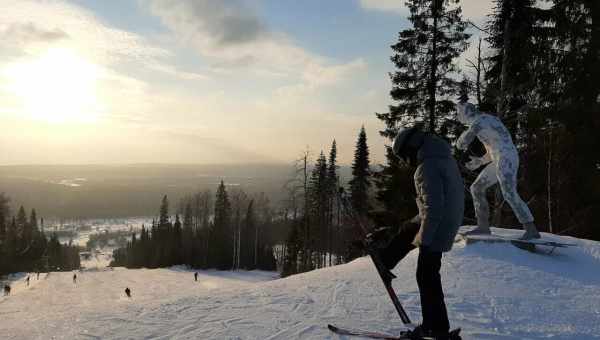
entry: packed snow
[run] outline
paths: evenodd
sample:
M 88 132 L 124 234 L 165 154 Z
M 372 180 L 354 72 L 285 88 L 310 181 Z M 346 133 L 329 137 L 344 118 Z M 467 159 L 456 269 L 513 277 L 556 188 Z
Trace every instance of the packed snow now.
M 33 273 L 28 288 L 23 275 L 12 277 L 12 295 L 0 298 L 0 327 L 3 339 L 173 339 L 351 339 L 333 334 L 326 327 L 328 323 L 395 334 L 404 329 L 389 300 L 369 258 L 360 258 L 350 263 L 280 279 L 275 273 L 250 271 L 229 272 L 199 271 L 198 283 L 194 281 L 193 271 L 180 267 L 136 270 L 97 268 L 77 272 L 77 283 L 73 283 L 72 272 L 41 274 L 38 281 Z M 570 248 L 560 248 L 550 255 L 531 253 L 517 248 L 508 243 L 477 243 L 466 245 L 462 240 L 443 258 L 442 277 L 452 327 L 461 327 L 463 339 L 600 339 L 600 242 L 543 234 L 544 239 L 578 245 Z M 416 324 L 420 318 L 419 295 L 414 275 L 418 253 L 414 251 L 395 268 L 394 286 L 409 315 Z M 518 235 L 518 231 L 494 229 L 497 233 L 507 236 Z M 125 286 L 131 288 L 132 298 L 127 298 L 124 293 Z

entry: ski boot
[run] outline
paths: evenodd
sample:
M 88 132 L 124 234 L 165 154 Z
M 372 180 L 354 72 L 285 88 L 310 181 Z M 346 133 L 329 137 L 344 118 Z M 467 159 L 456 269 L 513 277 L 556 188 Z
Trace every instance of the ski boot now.
M 445 340 L 462 340 L 459 334 L 460 330 L 458 329 L 449 332 L 447 331 L 443 332 L 435 331 L 423 328 L 423 326 L 419 325 L 410 331 L 406 331 L 401 333 L 401 339 L 420 340 L 424 339 Z

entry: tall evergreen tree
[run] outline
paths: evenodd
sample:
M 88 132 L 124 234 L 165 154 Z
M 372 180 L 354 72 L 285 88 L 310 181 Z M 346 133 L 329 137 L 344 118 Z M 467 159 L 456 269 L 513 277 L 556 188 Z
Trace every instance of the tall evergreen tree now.
M 231 206 L 224 182 L 222 180 L 216 192 L 214 218 L 213 233 L 211 248 L 214 249 L 214 255 L 211 261 L 214 261 L 215 266 L 219 269 L 231 269 L 233 264 L 233 251 L 232 253 L 233 240 L 231 230 Z
M 349 182 L 350 188 L 350 199 L 354 210 L 359 214 L 365 216 L 367 215 L 369 209 L 368 200 L 368 194 L 371 184 L 370 175 L 370 170 L 369 149 L 368 149 L 366 132 L 364 126 L 362 126 L 358 136 L 352 167 L 352 178 Z
M 332 258 L 334 250 L 336 238 L 334 236 L 334 227 L 338 200 L 336 199 L 339 179 L 337 171 L 338 170 L 337 159 L 337 144 L 334 138 L 329 154 L 327 174 L 328 190 L 327 222 L 327 248 L 326 253 L 328 257 L 328 264 L 330 267 L 333 263 Z
M 378 113 L 377 116 L 386 126 L 380 133 L 391 141 L 395 137 L 399 125 L 404 126 L 419 123 L 426 125 L 427 130 L 444 135 L 450 134 L 453 123 L 451 113 L 455 108 L 451 99 L 457 89 L 455 77 L 457 70 L 453 62 L 466 48 L 469 35 L 464 33 L 467 23 L 461 19 L 461 10 L 456 0 L 410 0 L 405 3 L 410 11 L 409 20 L 412 24 L 411 28 L 400 31 L 397 43 L 391 46 L 394 53 L 391 59 L 397 70 L 391 74 L 392 87 L 391 96 L 396 103 L 390 106 L 388 113 Z M 401 166 L 388 145 L 386 149 L 387 163 L 375 177 L 375 183 L 378 189 L 377 196 L 385 205 L 385 212 L 379 216 L 385 220 L 383 223 L 396 225 L 415 211 L 414 202 L 412 198 L 413 185 L 406 179 L 411 171 L 405 166 Z
M 326 246 L 327 234 L 327 210 L 329 201 L 328 199 L 330 190 L 329 187 L 327 160 L 322 150 L 313 169 L 312 169 L 310 185 L 311 222 L 310 226 L 311 230 L 310 234 L 312 239 L 307 240 L 316 247 L 317 253 L 315 254 L 317 263 L 316 264 L 317 267 L 322 267 L 322 257 L 323 251 Z
M 425 122 L 429 131 L 447 133 L 448 126 L 447 121 L 455 106 L 450 98 L 456 91 L 455 81 L 453 77 L 457 70 L 453 62 L 466 48 L 469 35 L 464 32 L 467 24 L 461 18 L 461 8 L 453 5 L 459 2 L 454 0 L 410 0 L 405 3 L 410 11 L 409 19 L 413 27 L 400 32 L 398 42 L 391 47 L 395 53 L 391 59 L 397 69 L 391 76 L 393 86 L 390 94 L 397 103 L 390 106 L 390 112 L 376 115 L 386 124 L 386 129 L 381 132 L 384 137 L 393 138 L 398 124 L 411 124 L 415 122 Z
M 189 264 L 193 264 L 194 232 L 193 214 L 192 207 L 192 199 L 190 198 L 185 204 L 184 212 L 183 225 L 183 236 L 182 245 L 183 249 L 182 254 L 184 262 Z
M 161 202 L 159 218 L 159 226 L 167 226 L 169 223 L 169 201 L 167 195 L 164 195 L 162 200 Z
M 9 199 L 4 193 L 0 193 L 0 243 L 2 243 L 6 236 L 7 226 L 9 224 L 10 212 Z

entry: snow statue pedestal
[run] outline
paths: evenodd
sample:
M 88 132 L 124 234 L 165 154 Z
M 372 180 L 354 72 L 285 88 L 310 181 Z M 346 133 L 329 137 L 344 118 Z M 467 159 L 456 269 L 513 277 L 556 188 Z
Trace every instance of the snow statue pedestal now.
M 523 240 L 519 239 L 520 233 L 518 230 L 497 228 L 491 228 L 491 234 L 468 234 L 468 231 L 474 229 L 462 226 L 457 237 L 457 241 L 464 241 L 467 246 L 472 244 L 483 243 L 499 244 L 506 243 L 510 244 L 518 248 L 531 252 L 549 255 L 554 253 L 557 248 L 566 248 L 572 246 L 576 246 L 575 244 L 546 240 L 534 239 L 536 240 Z

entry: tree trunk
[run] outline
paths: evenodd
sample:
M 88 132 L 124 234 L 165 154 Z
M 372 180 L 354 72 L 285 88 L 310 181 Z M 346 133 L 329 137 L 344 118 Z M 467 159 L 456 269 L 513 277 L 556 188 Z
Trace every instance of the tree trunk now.
M 432 42 L 432 53 L 430 63 L 430 77 L 428 86 L 429 116 L 429 132 L 435 132 L 435 117 L 436 95 L 436 87 L 437 83 L 436 79 L 437 73 L 437 43 L 438 23 L 439 9 L 442 5 L 440 0 L 434 0 L 432 3 L 433 31 Z
M 548 220 L 548 224 L 549 232 L 552 233 L 554 232 L 553 225 L 552 211 L 553 207 L 553 203 L 552 198 L 553 200 L 552 189 L 552 173 L 553 151 L 553 126 L 551 121 L 550 125 L 549 138 L 549 149 L 547 165 L 547 198 Z
M 478 43 L 478 48 L 477 65 L 476 72 L 477 70 L 476 79 L 476 91 L 478 107 L 481 107 L 481 70 L 483 66 L 482 64 L 481 53 L 481 45 L 482 39 L 480 36 Z

